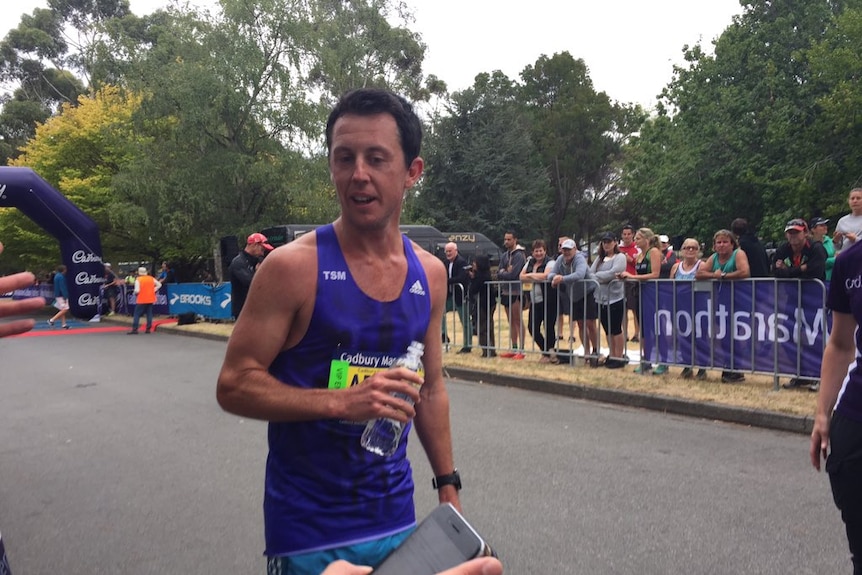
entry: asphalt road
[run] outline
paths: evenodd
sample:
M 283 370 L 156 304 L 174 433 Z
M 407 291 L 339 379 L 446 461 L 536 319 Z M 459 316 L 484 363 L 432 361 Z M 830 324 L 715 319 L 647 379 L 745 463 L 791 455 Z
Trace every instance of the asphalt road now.
M 832 504 L 826 476 L 813 471 L 807 461 L 807 439 L 799 435 L 723 424 L 472 383 L 450 383 L 457 460 L 465 485 L 461 498 L 467 517 L 498 551 L 510 574 L 794 574 L 851 572 L 839 514 Z M 15 575 L 62 573 L 69 575 L 118 574 L 264 574 L 261 503 L 266 425 L 222 413 L 214 401 L 214 382 L 225 350 L 222 342 L 164 334 L 129 336 L 117 332 L 81 333 L 74 329 L 55 335 L 0 340 L 3 415 L 0 421 L 0 526 Z M 410 444 L 417 482 L 416 505 L 421 517 L 437 503 L 427 466 L 415 436 Z

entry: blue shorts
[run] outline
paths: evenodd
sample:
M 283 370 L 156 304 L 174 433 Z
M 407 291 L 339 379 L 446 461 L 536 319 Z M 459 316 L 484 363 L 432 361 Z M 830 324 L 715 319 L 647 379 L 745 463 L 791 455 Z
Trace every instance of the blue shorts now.
M 329 564 L 339 559 L 345 560 L 357 565 L 366 565 L 374 567 L 403 542 L 413 531 L 416 527 L 412 527 L 396 534 L 365 542 L 345 546 L 282 557 L 267 557 L 267 575 L 320 575 Z

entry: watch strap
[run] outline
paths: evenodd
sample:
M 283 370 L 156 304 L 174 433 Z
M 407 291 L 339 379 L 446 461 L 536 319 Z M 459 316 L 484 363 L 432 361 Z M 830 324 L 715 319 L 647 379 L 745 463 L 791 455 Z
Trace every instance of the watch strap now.
M 460 475 L 456 468 L 451 474 L 441 475 L 432 478 L 432 487 L 435 489 L 439 489 L 444 486 L 449 485 L 453 485 L 458 491 L 462 487 Z

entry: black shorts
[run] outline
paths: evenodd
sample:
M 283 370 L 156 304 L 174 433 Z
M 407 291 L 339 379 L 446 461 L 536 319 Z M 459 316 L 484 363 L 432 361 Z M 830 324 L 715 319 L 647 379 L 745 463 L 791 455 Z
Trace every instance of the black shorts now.
M 588 293 L 583 299 L 573 302 L 571 309 L 571 319 L 576 321 L 585 319 L 590 320 L 594 320 L 598 318 L 598 307 L 594 297 L 593 293 Z
M 501 294 L 500 297 L 501 303 L 504 307 L 508 308 L 514 303 L 519 303 L 521 298 L 520 294 Z
M 834 501 L 841 513 L 853 561 L 856 566 L 862 557 L 862 492 L 859 488 L 862 477 L 862 423 L 848 417 L 839 411 L 835 411 L 832 417 L 830 428 L 830 452 L 826 462 L 825 469 L 829 476 Z
M 602 326 L 606 334 L 615 335 L 623 334 L 622 324 L 625 314 L 625 307 L 623 299 L 607 305 L 601 305 L 599 308 L 599 318 Z

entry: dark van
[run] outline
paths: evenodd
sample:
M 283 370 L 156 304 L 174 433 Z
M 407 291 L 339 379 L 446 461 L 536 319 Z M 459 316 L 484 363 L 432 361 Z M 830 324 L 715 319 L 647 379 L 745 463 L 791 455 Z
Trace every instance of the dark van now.
M 271 227 L 261 230 L 262 234 L 267 237 L 268 242 L 274 247 L 278 247 L 287 243 L 321 226 L 317 224 L 291 224 L 289 225 L 280 225 Z
M 492 268 L 498 266 L 500 261 L 501 251 L 500 247 L 481 233 L 471 232 L 445 232 L 448 241 L 454 242 L 458 245 L 459 253 L 471 262 L 475 255 L 487 255 L 490 259 Z
M 444 250 L 445 244 L 449 241 L 447 236 L 432 226 L 424 225 L 400 225 L 401 232 L 425 250 L 441 258 L 444 258 Z

